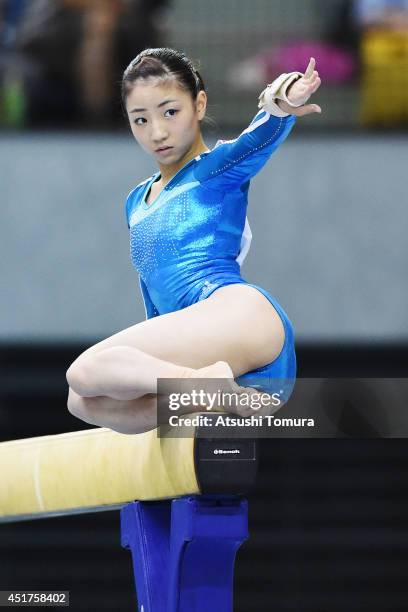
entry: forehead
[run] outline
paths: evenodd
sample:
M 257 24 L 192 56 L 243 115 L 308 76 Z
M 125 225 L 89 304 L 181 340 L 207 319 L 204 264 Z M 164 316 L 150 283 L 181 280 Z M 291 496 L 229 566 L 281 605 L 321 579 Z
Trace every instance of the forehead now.
M 183 100 L 190 95 L 182 89 L 181 89 L 174 79 L 167 79 L 149 78 L 147 79 L 138 79 L 129 92 L 127 98 L 127 107 L 142 107 L 148 109 L 155 109 L 160 102 L 166 99 L 179 100 Z

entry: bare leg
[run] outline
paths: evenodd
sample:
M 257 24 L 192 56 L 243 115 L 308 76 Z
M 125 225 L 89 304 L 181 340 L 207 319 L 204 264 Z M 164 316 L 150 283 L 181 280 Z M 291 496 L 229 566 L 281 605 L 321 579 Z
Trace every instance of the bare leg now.
M 273 361 L 279 354 L 284 344 L 285 334 L 282 322 L 275 310 L 262 294 L 254 288 L 241 284 L 221 287 L 208 298 L 183 309 L 146 320 L 121 331 L 89 348 L 76 358 L 69 370 L 75 369 L 87 357 L 108 348 L 128 346 L 136 348 L 152 356 L 177 365 L 198 369 L 221 360 L 228 363 L 236 377 Z
M 82 397 L 69 387 L 68 402 L 68 410 L 74 416 L 92 425 L 109 428 L 122 434 L 137 434 L 152 430 L 158 426 L 157 419 L 157 394 L 147 394 L 137 399 L 129 400 L 117 400 L 110 397 L 101 396 L 93 397 Z M 235 411 L 242 416 L 247 416 L 251 414 L 250 409 L 244 408 Z M 186 407 L 179 410 L 177 414 L 185 414 L 192 409 Z
M 136 348 L 128 346 L 118 346 L 108 348 L 81 358 L 78 363 L 74 362 L 68 370 L 66 375 L 69 386 L 78 394 L 83 397 L 105 396 L 119 400 L 130 400 L 137 399 L 146 394 L 157 394 L 157 378 L 225 378 L 231 380 L 230 387 L 241 388 L 233 382 L 233 375 L 232 371 L 226 362 L 220 361 L 203 368 L 195 369 L 182 366 L 154 357 Z
M 133 410 L 145 405 L 146 394 L 157 394 L 157 378 L 182 379 L 179 386 L 184 392 L 189 378 L 223 378 L 219 388 L 240 393 L 246 390 L 235 384 L 233 378 L 273 360 L 279 353 L 283 344 L 284 334 L 282 322 L 270 303 L 255 289 L 241 285 L 230 285 L 219 289 L 208 298 L 183 309 L 142 322 L 118 333 L 90 348 L 77 358 L 67 372 L 67 380 L 74 393 L 92 401 L 81 403 L 81 411 L 77 406 L 76 415 L 87 422 L 117 429 L 131 427 L 131 431 L 143 431 L 132 420 L 129 426 L 125 411 L 122 422 L 113 411 L 126 410 L 123 403 L 132 402 Z M 101 419 L 90 410 L 91 405 L 95 409 L 100 403 L 105 411 L 105 418 Z
M 72 415 L 90 424 L 103 427 L 107 427 L 120 433 L 129 434 L 134 434 L 146 432 L 157 427 L 156 416 L 156 406 L 157 396 L 153 394 L 148 394 L 138 399 L 125 401 L 117 400 L 107 397 L 83 397 L 77 394 L 74 390 L 70 388 L 68 398 L 68 408 Z

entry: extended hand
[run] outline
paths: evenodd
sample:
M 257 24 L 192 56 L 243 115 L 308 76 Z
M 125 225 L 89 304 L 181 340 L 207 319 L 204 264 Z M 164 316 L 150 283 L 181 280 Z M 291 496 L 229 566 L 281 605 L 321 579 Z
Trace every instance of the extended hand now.
M 320 87 L 321 81 L 315 68 L 315 59 L 311 58 L 305 73 L 303 77 L 294 82 L 286 93 L 288 99 L 292 104 L 301 105 L 297 107 L 293 107 L 281 100 L 277 101 L 280 108 L 285 112 L 298 116 L 304 116 L 316 112 L 321 113 L 321 107 L 315 104 L 304 105 L 305 103 L 316 90 Z

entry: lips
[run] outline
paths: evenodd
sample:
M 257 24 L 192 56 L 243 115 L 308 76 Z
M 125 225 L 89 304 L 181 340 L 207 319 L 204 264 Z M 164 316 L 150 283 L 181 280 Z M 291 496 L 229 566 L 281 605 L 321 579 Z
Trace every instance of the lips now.
M 157 148 L 156 152 L 160 152 L 168 150 L 172 148 L 173 147 L 163 147 L 158 149 Z

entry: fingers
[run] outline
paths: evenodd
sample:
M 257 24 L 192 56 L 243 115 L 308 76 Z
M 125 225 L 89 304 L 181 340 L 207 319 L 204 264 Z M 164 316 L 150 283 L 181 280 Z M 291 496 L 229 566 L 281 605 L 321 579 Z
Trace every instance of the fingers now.
M 315 62 L 316 64 L 315 58 L 311 57 L 309 63 L 305 72 L 304 77 L 305 78 L 309 79 L 313 74 L 313 73 L 315 66 Z
M 291 113 L 295 115 L 300 117 L 303 116 L 316 112 L 320 114 L 322 110 L 320 106 L 315 104 L 310 104 L 292 110 Z
M 318 77 L 319 79 L 319 74 L 317 70 L 315 70 L 315 66 L 316 62 L 315 58 L 311 58 L 309 62 L 309 64 L 303 77 L 303 81 L 307 81 L 309 83 L 307 84 L 313 83 Z
M 313 93 L 320 87 L 321 81 L 320 77 L 317 76 L 312 83 L 312 86 L 311 93 Z
M 318 71 L 314 69 L 316 63 L 315 58 L 310 58 L 309 64 L 307 68 L 306 72 L 303 78 L 304 84 L 307 89 L 308 97 L 315 93 L 320 86 L 321 82 Z M 311 112 L 316 112 L 315 110 Z
M 321 83 L 321 79 L 317 76 L 313 76 L 309 81 L 304 83 L 303 86 L 303 92 L 309 97 L 320 87 Z

